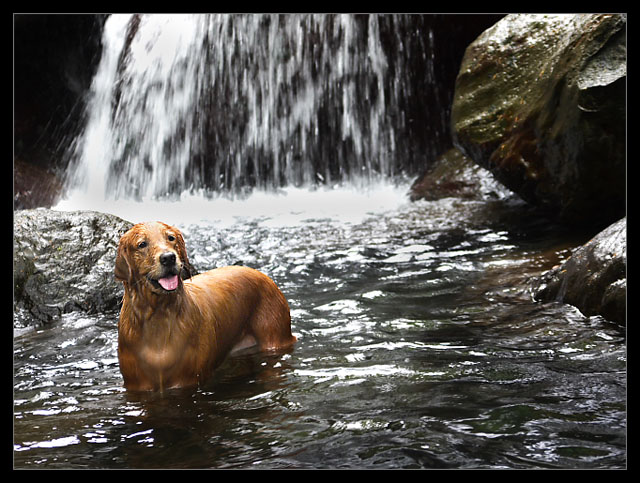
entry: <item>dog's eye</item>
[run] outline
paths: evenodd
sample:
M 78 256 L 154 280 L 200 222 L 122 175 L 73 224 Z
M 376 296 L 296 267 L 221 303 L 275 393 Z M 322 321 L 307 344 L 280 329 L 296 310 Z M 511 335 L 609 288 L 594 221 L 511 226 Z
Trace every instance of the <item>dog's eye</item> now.
M 168 235 L 168 241 L 175 241 L 175 236 L 171 235 Z
M 145 241 L 141 241 L 143 242 L 138 243 L 137 247 L 141 249 L 146 247 L 147 246 L 147 242 Z

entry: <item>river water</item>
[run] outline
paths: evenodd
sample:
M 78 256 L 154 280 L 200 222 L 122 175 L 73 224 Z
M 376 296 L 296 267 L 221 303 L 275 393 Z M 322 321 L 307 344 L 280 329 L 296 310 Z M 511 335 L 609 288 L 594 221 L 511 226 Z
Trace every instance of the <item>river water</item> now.
M 117 313 L 90 315 L 75 311 L 51 326 L 14 337 L 14 466 L 18 468 L 624 468 L 626 464 L 626 345 L 624 331 L 599 317 L 586 317 L 568 304 L 532 302 L 525 282 L 568 256 L 570 248 L 586 241 L 539 217 L 511 197 L 481 201 L 442 200 L 408 203 L 405 183 L 355 191 L 348 189 L 289 189 L 277 194 L 256 193 L 244 201 L 184 199 L 179 203 L 111 204 L 111 211 L 131 221 L 159 218 L 182 228 L 192 263 L 200 270 L 241 262 L 272 275 L 290 302 L 296 345 L 288 354 L 242 354 L 229 359 L 205 387 L 154 394 L 126 393 L 117 364 Z

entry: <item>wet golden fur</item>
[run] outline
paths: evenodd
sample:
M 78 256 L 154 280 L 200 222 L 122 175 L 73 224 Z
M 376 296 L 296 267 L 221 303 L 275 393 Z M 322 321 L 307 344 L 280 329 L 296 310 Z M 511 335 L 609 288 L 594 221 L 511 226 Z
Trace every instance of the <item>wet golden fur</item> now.
M 246 267 L 234 266 L 220 268 L 191 277 L 183 236 L 178 229 L 159 222 L 137 224 L 121 238 L 118 248 L 115 270 L 115 277 L 124 284 L 125 291 L 118 329 L 118 356 L 125 387 L 131 390 L 161 390 L 174 387 L 190 386 L 205 382 L 216 368 L 232 350 L 257 345 L 260 350 L 274 350 L 291 346 L 297 339 L 291 334 L 289 306 L 284 296 L 270 278 L 258 271 Z M 178 274 L 178 287 L 174 290 L 166 290 L 158 283 L 159 279 Z

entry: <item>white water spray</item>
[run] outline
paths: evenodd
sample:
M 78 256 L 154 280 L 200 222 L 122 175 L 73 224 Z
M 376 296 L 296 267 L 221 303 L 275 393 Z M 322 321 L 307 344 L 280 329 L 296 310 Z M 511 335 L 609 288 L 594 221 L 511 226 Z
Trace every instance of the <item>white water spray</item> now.
M 215 197 L 244 198 L 253 191 L 300 193 L 298 189 L 340 186 L 370 200 L 380 197 L 397 175 L 398 139 L 405 118 L 398 108 L 398 98 L 409 94 L 403 81 L 407 68 L 399 56 L 391 70 L 384 50 L 377 16 L 358 17 L 351 15 L 111 15 L 104 24 L 102 56 L 91 87 L 86 126 L 73 147 L 68 175 L 68 193 L 58 209 L 94 209 L 113 212 L 141 201 L 181 201 Z M 310 197 L 317 200 L 322 188 Z

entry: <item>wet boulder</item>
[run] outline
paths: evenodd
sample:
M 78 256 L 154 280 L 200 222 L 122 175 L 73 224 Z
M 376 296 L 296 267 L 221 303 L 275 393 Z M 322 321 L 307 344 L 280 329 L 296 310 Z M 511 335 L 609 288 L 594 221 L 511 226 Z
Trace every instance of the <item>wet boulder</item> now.
M 579 248 L 564 263 L 544 274 L 532 284 L 534 297 L 539 300 L 564 302 L 575 306 L 586 315 L 601 315 L 608 320 L 626 325 L 626 217 L 602 231 L 587 243 Z
M 488 171 L 473 162 L 456 148 L 451 148 L 439 157 L 428 170 L 415 180 L 410 189 L 409 196 L 412 201 L 423 199 L 430 201 L 450 197 L 473 200 L 496 199 L 504 198 L 511 195 L 511 192 L 494 179 Z
M 91 312 L 101 312 L 117 309 L 122 297 L 123 288 L 114 278 L 114 266 L 117 247 L 120 237 L 132 224 L 112 215 L 89 211 L 63 212 L 41 208 L 33 210 L 14 211 L 14 326 L 19 327 L 37 323 L 49 323 L 64 313 L 75 310 Z
M 500 182 L 530 203 L 558 215 L 562 220 L 591 224 L 609 224 L 625 214 L 626 38 L 626 16 L 621 14 L 535 15 L 508 15 L 482 34 L 467 48 L 457 77 L 451 117 L 455 143 L 467 156 L 490 171 Z

